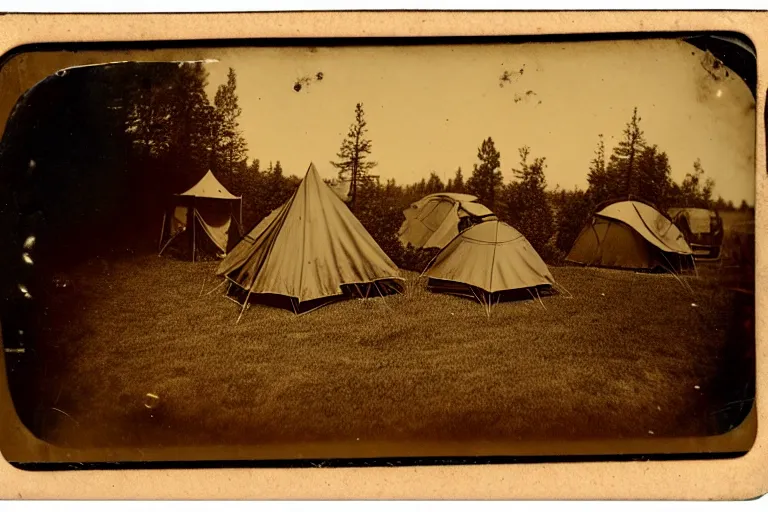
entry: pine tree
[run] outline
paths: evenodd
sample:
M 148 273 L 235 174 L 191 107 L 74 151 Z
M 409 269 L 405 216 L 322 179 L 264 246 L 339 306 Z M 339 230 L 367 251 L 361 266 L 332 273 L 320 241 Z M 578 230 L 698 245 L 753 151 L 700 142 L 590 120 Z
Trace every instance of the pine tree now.
M 214 116 L 205 88 L 207 84 L 208 74 L 201 62 L 155 69 L 153 74 L 144 78 L 132 96 L 125 130 L 132 137 L 133 143 L 146 165 L 151 165 L 148 160 L 168 174 L 169 181 L 174 189 L 184 189 L 200 179 L 209 166 Z
M 609 185 L 615 188 L 614 192 L 619 192 L 622 196 L 638 195 L 638 171 L 640 155 L 645 148 L 644 135 L 638 124 L 641 120 L 635 107 L 630 121 L 624 129 L 624 137 L 619 143 L 610 157 L 607 167 L 607 173 L 609 177 Z
M 546 180 L 544 172 L 546 167 L 545 158 L 540 157 L 529 163 L 530 148 L 526 146 L 519 149 L 520 161 L 519 168 L 513 169 L 513 173 L 517 180 L 509 184 L 504 191 L 504 207 L 501 212 L 506 221 L 520 231 L 537 251 L 544 252 L 554 233 L 554 221 L 546 190 Z
M 247 146 L 239 128 L 238 119 L 243 110 L 239 107 L 236 91 L 236 75 L 233 68 L 229 68 L 227 83 L 219 86 L 214 101 L 215 108 L 213 124 L 212 157 L 212 166 L 216 171 L 220 171 L 225 174 L 235 171 L 239 163 L 247 159 Z
M 497 193 L 503 183 L 503 179 L 500 168 L 500 153 L 496 150 L 494 142 L 490 136 L 481 144 L 476 157 L 480 160 L 480 164 L 475 164 L 473 172 L 467 183 L 467 190 L 478 197 L 479 202 L 483 204 L 492 210 L 494 209 Z
M 445 187 L 442 181 L 438 175 L 434 171 L 430 173 L 430 177 L 426 183 L 426 187 L 425 194 L 427 195 L 442 192 L 444 191 Z
M 357 197 L 360 182 L 366 179 L 370 170 L 378 164 L 368 159 L 372 149 L 372 141 L 366 138 L 367 126 L 362 103 L 357 103 L 355 109 L 355 121 L 350 127 L 347 135 L 343 142 L 337 155 L 338 161 L 330 163 L 339 171 L 339 179 L 350 181 L 350 207 L 354 212 L 357 207 Z
M 571 248 L 581 230 L 594 211 L 595 205 L 590 193 L 576 189 L 570 192 L 562 191 L 562 197 L 560 201 L 557 219 L 557 230 L 556 245 L 563 253 L 567 253 Z
M 589 184 L 588 192 L 595 203 L 599 203 L 608 199 L 613 195 L 611 183 L 607 172 L 605 156 L 605 148 L 603 134 L 599 134 L 597 147 L 595 151 L 595 155 L 590 164 L 587 180 Z
M 638 171 L 635 193 L 641 198 L 663 209 L 669 206 L 671 186 L 670 167 L 666 153 L 660 151 L 656 145 L 645 147 L 638 158 Z
M 452 183 L 452 191 L 459 193 L 464 193 L 465 187 L 464 180 L 461 167 L 458 167 Z

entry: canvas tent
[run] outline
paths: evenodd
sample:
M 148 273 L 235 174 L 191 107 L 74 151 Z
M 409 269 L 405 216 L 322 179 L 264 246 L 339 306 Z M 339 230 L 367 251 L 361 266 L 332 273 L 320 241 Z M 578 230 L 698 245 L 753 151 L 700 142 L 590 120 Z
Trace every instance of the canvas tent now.
M 403 212 L 405 219 L 398 233 L 398 237 L 404 246 L 411 245 L 417 248 L 442 248 L 452 240 L 459 232 L 475 223 L 495 219 L 493 212 L 481 204 L 476 202 L 477 198 L 471 195 L 455 193 L 437 193 L 426 196 L 413 204 Z
M 208 246 L 216 250 L 222 255 L 226 255 L 228 251 L 239 238 L 242 215 L 242 198 L 230 193 L 209 170 L 194 186 L 180 194 L 175 194 L 172 206 L 164 214 L 160 240 L 160 255 L 174 242 L 184 238 L 188 242 L 192 261 L 194 261 L 202 249 Z
M 606 206 L 595 213 L 588 223 L 581 231 L 567 256 L 566 261 L 586 265 L 614 268 L 641 269 L 651 270 L 659 268 L 671 271 L 680 269 L 692 259 L 692 251 L 681 232 L 671 221 L 652 206 L 640 201 L 633 200 L 615 202 Z
M 495 220 L 477 224 L 459 234 L 439 252 L 424 273 L 429 278 L 428 287 L 434 291 L 463 295 L 475 298 L 490 310 L 491 305 L 501 299 L 503 295 L 508 296 L 522 295 L 532 298 L 535 290 L 537 297 L 539 288 L 549 288 L 556 284 L 546 264 L 524 236 L 511 226 L 501 221 Z
M 216 272 L 230 283 L 229 291 L 242 299 L 241 304 L 244 310 L 250 299 L 258 297 L 273 305 L 282 304 L 297 313 L 310 311 L 331 301 L 353 294 L 378 295 L 400 290 L 401 279 L 398 269 L 339 197 L 320 177 L 314 165 L 310 165 L 305 177 L 291 198 L 258 223 L 220 264 Z

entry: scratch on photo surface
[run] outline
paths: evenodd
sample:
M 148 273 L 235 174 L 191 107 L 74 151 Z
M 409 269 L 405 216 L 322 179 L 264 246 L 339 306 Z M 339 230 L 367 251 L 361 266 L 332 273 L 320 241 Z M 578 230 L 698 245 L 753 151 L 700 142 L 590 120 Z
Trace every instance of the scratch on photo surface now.
M 80 426 L 80 423 L 74 418 L 71 415 L 60 409 L 55 407 L 52 407 L 50 408 L 68 417 L 73 421 L 79 426 Z

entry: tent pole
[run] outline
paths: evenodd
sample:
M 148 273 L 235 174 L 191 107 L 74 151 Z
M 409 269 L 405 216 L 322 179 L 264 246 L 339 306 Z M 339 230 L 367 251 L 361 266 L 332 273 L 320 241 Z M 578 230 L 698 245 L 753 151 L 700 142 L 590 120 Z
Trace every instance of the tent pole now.
M 163 219 L 162 223 L 161 230 L 160 238 L 158 246 L 158 251 L 162 251 L 162 244 L 166 222 L 167 216 L 167 212 L 163 212 Z
M 391 310 L 382 292 L 379 288 L 378 284 L 375 280 L 373 283 L 380 296 L 382 300 L 382 304 L 389 310 Z
M 161 249 L 159 254 L 161 255 L 170 244 L 181 232 L 180 232 L 169 238 L 169 239 L 166 243 Z
M 252 290 L 249 289 L 248 293 L 244 302 L 242 306 L 241 311 L 236 322 L 237 325 L 241 319 L 246 308 L 248 304 L 249 298 L 252 291 Z
M 196 242 L 195 237 L 196 239 L 196 209 L 193 205 L 192 226 L 192 262 L 195 263 Z

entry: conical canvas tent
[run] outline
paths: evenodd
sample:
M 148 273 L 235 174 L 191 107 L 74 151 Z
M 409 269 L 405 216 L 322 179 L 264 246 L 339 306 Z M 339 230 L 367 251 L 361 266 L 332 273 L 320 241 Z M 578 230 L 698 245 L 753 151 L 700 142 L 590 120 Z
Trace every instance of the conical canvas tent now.
M 336 299 L 355 294 L 378 295 L 400 290 L 402 279 L 396 266 L 332 189 L 322 181 L 314 166 L 310 165 L 306 175 L 296 191 L 288 201 L 265 218 L 247 235 L 219 265 L 217 274 L 225 277 L 230 284 L 230 292 L 243 296 L 242 305 L 244 311 L 249 300 L 258 296 L 273 305 L 285 305 L 297 313 L 307 312 Z
M 242 199 L 230 193 L 215 177 L 209 170 L 199 182 L 185 192 L 175 195 L 173 205 L 164 215 L 160 241 L 160 255 L 174 242 L 186 237 L 189 246 L 192 260 L 194 261 L 202 248 L 206 247 L 206 242 L 221 254 L 226 255 L 228 251 L 239 238 L 242 215 Z
M 403 212 L 405 219 L 398 233 L 398 237 L 404 246 L 411 245 L 416 248 L 443 248 L 461 231 L 472 224 L 495 218 L 493 212 L 481 204 L 476 202 L 477 198 L 473 195 L 453 193 L 438 193 L 429 195 L 414 203 Z
M 691 261 L 693 253 L 680 230 L 667 218 L 652 206 L 639 201 L 632 200 L 612 203 L 595 213 L 589 222 L 581 231 L 567 256 L 566 261 L 591 266 L 645 270 L 660 268 L 672 271 L 681 269 L 686 263 Z
M 540 288 L 549 288 L 556 284 L 546 264 L 524 236 L 518 231 L 504 222 L 495 220 L 477 224 L 462 232 L 440 251 L 424 273 L 429 279 L 428 287 L 434 291 L 457 294 L 475 298 L 490 310 L 491 305 L 500 300 L 502 296 L 513 297 L 519 294 L 533 298 Z

